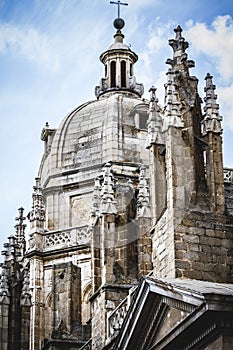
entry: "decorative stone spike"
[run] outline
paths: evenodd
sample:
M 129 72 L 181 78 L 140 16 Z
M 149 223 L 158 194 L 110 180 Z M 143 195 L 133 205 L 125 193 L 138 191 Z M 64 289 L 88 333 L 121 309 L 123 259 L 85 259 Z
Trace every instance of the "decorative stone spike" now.
M 169 44 L 173 49 L 174 52 L 180 51 L 184 54 L 189 45 L 188 42 L 185 41 L 184 37 L 182 37 L 182 31 L 183 31 L 180 25 L 178 25 L 177 28 L 174 29 L 175 34 L 175 39 L 171 39 L 169 40 Z
M 187 67 L 185 68 L 190 68 L 195 67 L 195 62 L 192 60 L 187 60 L 187 53 L 185 52 L 189 45 L 187 41 L 186 42 L 183 36 L 182 38 L 182 29 L 179 25 L 174 29 L 175 35 L 175 39 L 171 39 L 169 40 L 169 44 L 172 48 L 174 53 L 173 55 L 173 59 L 169 59 L 165 62 L 168 64 L 171 64 L 173 68 L 177 65 L 183 64 Z
M 100 178 L 98 175 L 95 179 L 95 182 L 93 194 L 93 202 L 92 207 L 90 211 L 90 226 L 93 226 L 96 220 L 96 217 L 98 217 L 100 209 L 101 193 L 101 189 Z
M 150 209 L 149 196 L 148 185 L 146 175 L 146 169 L 143 165 L 140 169 L 139 182 L 138 188 L 139 190 L 137 204 L 137 218 L 151 218 L 151 213 Z
M 51 149 L 51 146 L 54 134 L 55 134 L 56 129 L 50 127 L 48 122 L 46 122 L 46 123 L 43 129 L 42 128 L 41 136 L 41 140 L 44 141 L 44 150 L 46 156 L 50 151 Z
M 204 112 L 204 119 L 202 123 L 203 125 L 203 129 L 202 133 L 204 137 L 209 132 L 220 134 L 222 134 L 222 129 L 221 124 L 222 118 L 219 113 L 219 106 L 216 102 L 217 98 L 217 96 L 214 92 L 216 87 L 215 86 L 212 81 L 212 76 L 208 73 L 205 79 L 206 81 L 206 86 L 204 89 L 206 95 L 204 99 L 205 103 Z
M 45 220 L 45 207 L 42 193 L 40 183 L 40 178 L 36 177 L 38 178 L 35 178 L 36 182 L 36 185 L 33 187 L 34 191 L 33 195 L 32 196 L 32 209 L 28 217 L 30 221 L 30 222 L 35 221 L 44 222 Z
M 24 224 L 24 222 L 26 218 L 23 216 L 24 208 L 21 207 L 18 209 L 19 213 L 18 217 L 16 217 L 16 221 L 18 221 L 18 224 L 15 225 L 15 232 L 16 242 L 19 248 L 18 247 L 18 252 L 20 256 L 24 256 L 22 255 L 24 254 L 26 249 L 25 230 L 26 224 Z
M 16 237 L 13 235 L 12 235 L 8 237 L 8 243 L 5 243 L 4 246 L 5 250 L 1 253 L 4 255 L 5 255 L 5 262 L 15 260 L 16 250 L 16 249 L 18 246 L 16 242 Z
M 174 74 L 170 68 L 167 73 L 167 82 L 165 85 L 165 120 L 164 118 L 165 125 L 164 129 L 166 130 L 167 128 L 171 126 L 179 128 L 184 126 L 182 121 L 181 118 L 181 111 L 180 113 L 181 105 L 178 95 L 178 91 L 177 86 L 174 81 Z
M 8 280 L 8 273 L 7 266 L 4 264 L 2 264 L 2 272 L 0 276 L 0 304 L 9 304 L 10 302 L 10 296 Z
M 111 171 L 111 165 L 112 164 L 108 163 L 104 166 L 104 175 L 101 193 L 101 205 L 100 210 L 102 214 L 117 214 L 116 203 L 114 196 L 114 179 L 113 175 Z
M 29 285 L 30 285 L 29 274 L 29 268 L 27 267 L 25 267 L 23 273 L 23 283 L 21 295 L 20 301 L 20 305 L 23 306 L 31 306 L 31 295 Z
M 148 111 L 149 116 L 147 124 L 148 124 L 147 146 L 150 146 L 152 144 L 164 144 L 164 140 L 162 132 L 163 123 L 161 115 L 161 110 L 158 104 L 158 100 L 156 96 L 156 88 L 152 86 L 149 91 L 151 93 L 150 100 L 149 113 Z

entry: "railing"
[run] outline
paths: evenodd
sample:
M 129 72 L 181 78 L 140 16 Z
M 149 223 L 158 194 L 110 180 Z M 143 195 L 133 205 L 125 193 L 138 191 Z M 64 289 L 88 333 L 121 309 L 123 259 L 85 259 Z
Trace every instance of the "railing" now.
M 84 225 L 84 226 L 77 227 L 63 230 L 46 232 L 44 235 L 44 249 L 46 250 L 50 250 L 54 248 L 67 247 L 74 246 L 72 245 L 90 244 L 91 238 L 91 232 L 88 225 Z
M 233 169 L 228 168 L 224 168 L 224 182 L 229 183 L 233 183 Z
M 121 328 L 126 315 L 128 311 L 134 294 L 136 290 L 136 287 L 132 287 L 134 288 L 131 288 L 128 296 L 118 305 L 116 309 L 112 311 L 108 318 L 108 338 L 112 339 L 111 338 L 116 335 Z

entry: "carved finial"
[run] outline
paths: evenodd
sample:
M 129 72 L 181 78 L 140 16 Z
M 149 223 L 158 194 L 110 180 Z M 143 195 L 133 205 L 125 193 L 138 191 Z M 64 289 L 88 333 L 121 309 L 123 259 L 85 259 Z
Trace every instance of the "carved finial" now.
M 35 177 L 36 184 L 37 185 L 33 186 L 34 191 L 32 197 L 32 209 L 28 217 L 30 221 L 31 222 L 36 220 L 42 222 L 46 221 L 45 220 L 45 208 L 44 201 L 42 193 L 42 189 L 40 183 L 40 179 L 38 176 L 36 179 Z
M 35 194 L 41 194 L 41 193 L 40 178 L 38 177 L 36 177 L 35 180 L 36 183 L 34 187 L 33 185 L 34 193 Z
M 2 264 L 2 269 L 0 277 L 0 304 L 9 304 L 10 302 L 10 294 L 9 290 L 8 275 L 8 270 L 6 265 L 4 264 Z
M 180 113 L 181 105 L 178 95 L 178 91 L 177 86 L 174 80 L 174 74 L 175 74 L 170 68 L 167 73 L 167 82 L 165 85 L 165 129 L 166 129 L 171 126 L 174 127 L 179 127 L 177 128 L 183 127 L 183 123 L 181 119 L 181 111 Z
M 125 6 L 129 6 L 128 5 L 127 3 L 121 3 L 120 0 L 116 1 L 118 2 L 114 1 L 110 1 L 110 4 L 116 4 L 118 7 L 118 17 L 114 20 L 113 24 L 117 31 L 115 35 L 114 34 L 115 42 L 119 42 L 122 43 L 124 38 L 124 36 L 121 31 L 125 24 L 124 20 L 121 18 L 120 17 L 120 7 L 121 5 Z
M 104 175 L 102 187 L 101 196 L 101 213 L 104 214 L 115 214 L 117 213 L 116 206 L 116 202 L 114 196 L 114 179 L 113 175 L 111 171 L 111 165 L 112 164 L 108 163 L 104 165 Z
M 176 34 L 176 35 L 175 39 L 178 40 L 183 37 L 182 36 L 181 34 L 183 30 L 179 24 L 174 30 L 174 31 Z
M 97 176 L 95 179 L 94 189 L 93 194 L 93 200 L 92 207 L 90 211 L 90 224 L 92 227 L 95 222 L 95 217 L 98 216 L 100 208 L 101 192 L 100 176 Z
M 31 306 L 31 295 L 29 285 L 30 285 L 29 274 L 29 268 L 27 267 L 25 267 L 23 273 L 23 283 L 21 295 L 20 301 L 20 305 L 23 306 Z
M 165 63 L 172 65 L 173 68 L 178 65 L 184 65 L 186 71 L 188 71 L 188 68 L 191 68 L 195 66 L 195 62 L 193 60 L 189 60 L 187 59 L 188 57 L 186 52 L 185 52 L 189 45 L 188 43 L 182 35 L 182 29 L 179 24 L 174 30 L 175 34 L 176 32 L 175 39 L 171 39 L 169 40 L 169 44 L 172 48 L 174 53 L 173 55 L 173 59 L 168 59 Z
M 156 101 L 157 102 L 158 101 L 156 97 L 156 91 L 157 89 L 153 86 L 149 89 L 150 95 L 150 102 L 152 102 Z
M 161 115 L 161 110 L 158 104 L 158 100 L 156 96 L 156 89 L 153 85 L 149 90 L 150 94 L 150 100 L 149 113 L 148 111 L 149 116 L 147 124 L 148 124 L 147 147 L 148 146 L 155 143 L 158 144 L 164 144 L 163 136 L 162 133 L 162 129 L 163 123 Z
M 14 261 L 16 257 L 16 249 L 18 246 L 16 242 L 16 237 L 14 235 L 10 235 L 8 238 L 8 242 L 3 245 L 4 246 L 4 250 L 2 251 L 2 255 L 6 256 L 5 257 L 5 262 L 7 263 L 9 261 Z
M 206 86 L 204 89 L 206 95 L 204 99 L 205 103 L 204 110 L 204 118 L 202 123 L 203 125 L 203 133 L 204 137 L 207 133 L 211 132 L 215 133 L 220 134 L 222 133 L 222 129 L 221 124 L 222 118 L 219 113 L 219 106 L 216 102 L 217 98 L 217 96 L 214 92 L 216 88 L 212 81 L 212 76 L 208 73 L 205 79 L 206 81 Z
M 118 7 L 118 18 L 120 18 L 120 7 L 121 5 L 126 6 L 128 6 L 128 3 L 121 3 L 120 0 L 116 1 L 118 2 L 112 1 L 110 1 L 110 4 L 116 4 Z
M 137 218 L 143 217 L 146 218 L 150 218 L 151 216 L 149 198 L 149 193 L 147 180 L 146 175 L 146 170 L 145 166 L 141 166 L 140 168 L 139 183 L 138 188 L 139 190 L 137 204 Z
M 18 210 L 19 214 L 17 218 L 16 216 L 16 221 L 18 222 L 15 226 L 15 232 L 16 242 L 18 246 L 18 254 L 21 256 L 25 253 L 26 247 L 25 232 L 26 224 L 24 224 L 24 222 L 26 219 L 23 214 L 24 212 L 24 208 L 22 207 L 21 206 Z
M 175 39 L 170 39 L 169 41 L 169 45 L 173 48 L 174 52 L 181 50 L 184 54 L 189 45 L 182 36 L 182 29 L 179 24 L 177 27 L 177 28 L 174 29 L 174 31 L 176 34 Z

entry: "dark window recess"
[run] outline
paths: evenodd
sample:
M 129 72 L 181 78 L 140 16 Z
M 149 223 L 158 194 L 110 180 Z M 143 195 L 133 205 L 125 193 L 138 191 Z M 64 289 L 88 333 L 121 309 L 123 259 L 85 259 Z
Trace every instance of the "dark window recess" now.
M 105 79 L 107 76 L 107 65 L 105 65 Z
M 126 63 L 123 59 L 123 61 L 121 61 L 121 87 L 126 87 Z
M 139 128 L 142 129 L 147 129 L 147 122 L 148 116 L 145 114 L 140 114 L 139 123 Z
M 132 78 L 133 74 L 133 66 L 134 65 L 130 64 L 130 75 Z
M 116 63 L 117 62 L 113 61 L 111 63 L 111 88 L 116 87 Z

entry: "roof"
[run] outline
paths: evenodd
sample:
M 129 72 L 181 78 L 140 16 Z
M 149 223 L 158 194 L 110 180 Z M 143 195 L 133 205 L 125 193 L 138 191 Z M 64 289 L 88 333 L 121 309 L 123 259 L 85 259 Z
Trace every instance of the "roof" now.
M 186 291 L 192 294 L 196 293 L 203 296 L 212 294 L 219 295 L 233 296 L 233 284 L 228 284 L 197 280 L 194 279 L 192 280 L 176 278 L 159 278 L 149 277 L 145 279 L 150 283 L 152 283 L 163 286 L 163 287 L 168 289 L 179 290 L 182 292 Z
M 153 276 L 143 277 L 133 300 L 124 320 L 117 340 L 114 349 L 129 350 L 164 349 L 191 349 L 188 344 L 201 343 L 212 338 L 223 331 L 224 325 L 230 324 L 233 330 L 232 316 L 233 314 L 233 284 L 214 283 L 205 281 L 174 278 L 157 278 Z M 199 336 L 203 331 L 203 339 Z

